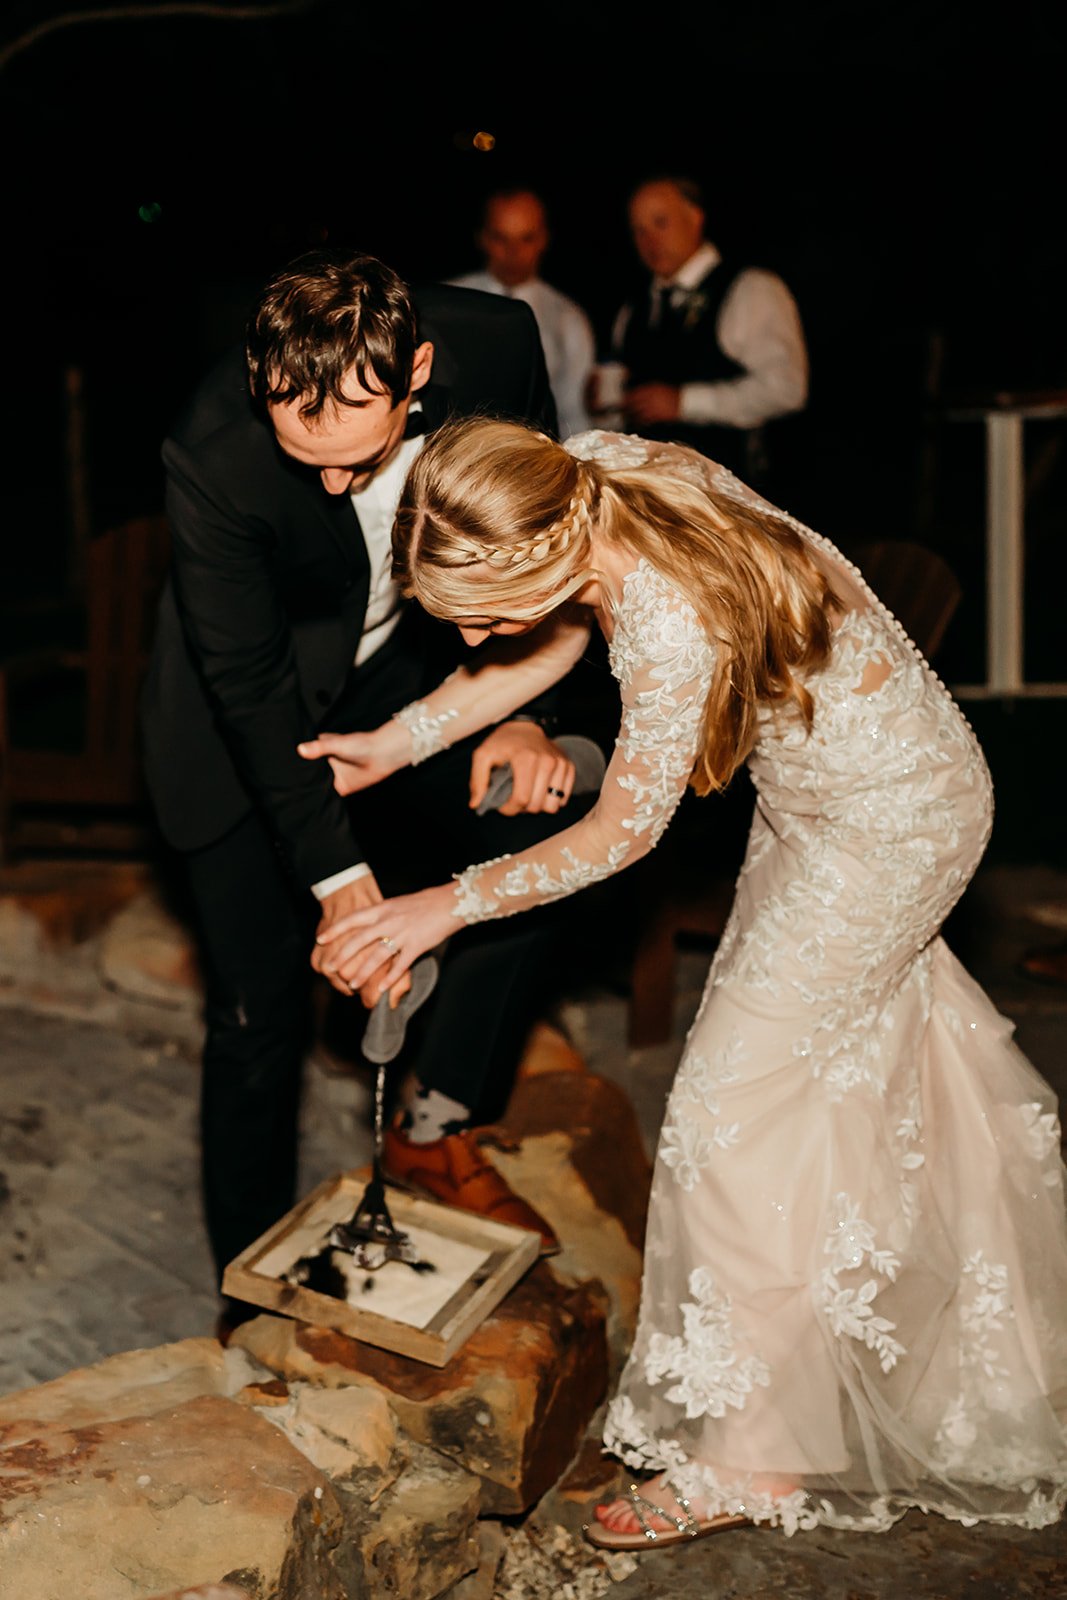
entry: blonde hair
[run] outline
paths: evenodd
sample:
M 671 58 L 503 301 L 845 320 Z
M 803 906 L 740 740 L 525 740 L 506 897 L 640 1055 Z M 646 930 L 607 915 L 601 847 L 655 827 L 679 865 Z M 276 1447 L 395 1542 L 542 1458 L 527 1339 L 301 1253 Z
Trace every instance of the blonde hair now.
M 480 419 L 450 424 L 435 432 L 413 464 L 399 507 L 393 533 L 394 576 L 431 614 L 449 619 L 506 608 L 508 617 L 542 617 L 596 575 L 590 565 L 590 530 L 599 504 L 600 488 L 594 472 L 545 435 L 515 424 Z M 469 569 L 482 566 L 491 569 L 475 577 Z
M 543 616 L 595 576 L 590 534 L 646 560 L 679 588 L 694 607 L 715 649 L 713 676 L 705 708 L 703 742 L 690 783 L 699 794 L 724 788 L 756 743 L 760 705 L 795 705 L 810 730 L 814 705 L 802 679 L 829 659 L 834 594 L 797 531 L 771 512 L 757 511 L 673 471 L 670 460 L 613 469 L 575 458 L 549 437 L 517 424 L 477 419 L 448 425 L 429 438 L 409 477 L 393 531 L 394 575 L 430 613 L 446 619 L 497 612 L 518 620 Z

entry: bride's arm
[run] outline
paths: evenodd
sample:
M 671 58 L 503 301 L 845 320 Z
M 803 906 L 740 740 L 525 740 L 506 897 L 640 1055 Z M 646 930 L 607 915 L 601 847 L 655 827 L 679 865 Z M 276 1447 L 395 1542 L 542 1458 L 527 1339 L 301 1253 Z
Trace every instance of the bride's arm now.
M 563 678 L 577 662 L 589 641 L 590 624 L 578 607 L 562 607 L 527 635 L 496 638 L 480 649 L 473 665 L 460 667 L 423 700 L 410 703 L 377 730 L 347 734 L 325 733 L 297 747 L 304 759 L 329 759 L 337 790 L 344 795 L 366 788 L 408 765 L 416 765 L 471 734 L 501 722 Z
M 596 805 L 583 819 L 529 850 L 467 869 L 455 882 L 382 903 L 338 922 L 325 942 L 333 946 L 324 963 L 358 989 L 381 962 L 383 940 L 395 957 L 379 974 L 386 988 L 422 953 L 456 930 L 457 921 L 470 923 L 513 914 L 561 897 L 599 881 L 642 858 L 658 842 L 682 796 L 702 744 L 704 711 L 713 668 L 713 651 L 692 609 L 665 585 L 615 652 L 623 702 L 619 737 Z
M 397 712 L 395 718 L 409 731 L 412 748 L 412 765 L 476 732 L 499 723 L 565 677 L 586 649 L 591 631 L 589 619 L 572 607 L 561 607 L 529 634 L 495 638 L 480 648 L 472 665 L 460 667 L 429 695 Z

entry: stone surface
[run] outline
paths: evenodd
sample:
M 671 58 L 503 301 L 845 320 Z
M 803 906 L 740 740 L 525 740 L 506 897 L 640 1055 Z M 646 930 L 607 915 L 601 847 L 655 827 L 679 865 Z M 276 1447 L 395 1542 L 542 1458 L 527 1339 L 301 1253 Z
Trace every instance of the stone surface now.
M 406 1441 L 393 1480 L 376 1499 L 368 1496 L 363 1485 L 348 1493 L 342 1485 L 337 1491 L 346 1521 L 337 1565 L 354 1600 L 434 1600 L 479 1565 L 478 1517 L 481 1503 L 480 1481 L 425 1446 Z
M 607 1335 L 612 1377 L 620 1369 L 632 1342 L 638 1310 L 642 1262 L 641 1252 L 629 1239 L 619 1218 L 598 1207 L 574 1164 L 575 1140 L 570 1133 L 555 1132 L 525 1137 L 515 1152 L 490 1150 L 486 1153 L 511 1186 L 545 1216 L 557 1233 L 562 1249 L 552 1260 L 552 1270 L 576 1283 L 594 1281 L 604 1289 L 608 1308 Z
M 634 1573 L 608 1591 L 612 1600 L 707 1600 L 718 1596 L 749 1600 L 778 1596 L 785 1600 L 927 1600 L 1062 1600 L 1067 1593 L 1067 1524 L 1036 1531 L 982 1526 L 971 1528 L 913 1512 L 886 1534 L 858 1534 L 826 1529 L 787 1538 L 772 1530 L 742 1529 L 686 1545 L 638 1554 Z
M 121 1352 L 212 1333 L 219 1307 L 200 1203 L 197 1126 L 198 1070 L 193 1053 L 172 1040 L 157 1045 L 139 1033 L 0 1007 L 0 1367 L 0 1395 L 27 1388 Z M 299 1193 L 366 1157 L 370 1145 L 365 1082 L 327 1076 L 312 1066 L 306 1071 Z M 172 1019 L 182 1014 L 155 1008 L 157 1016 Z
M 199 1012 L 203 1002 L 202 979 L 194 941 L 188 929 L 169 911 L 158 892 L 149 886 L 120 909 L 102 933 L 98 955 L 100 974 L 105 984 L 121 994 L 174 1009 Z
M 501 1523 L 484 1518 L 477 1526 L 477 1545 L 478 1567 L 447 1591 L 447 1600 L 494 1600 L 500 1567 L 504 1557 L 507 1540 Z
M 142 892 L 151 881 L 151 870 L 144 862 L 94 862 L 65 859 L 61 860 L 29 860 L 0 867 L 0 951 L 5 950 L 8 931 L 20 915 L 26 917 L 36 930 L 36 948 L 59 951 L 81 944 L 112 922 L 119 911 Z
M 256 1600 L 272 1597 L 429 1600 L 477 1565 L 481 1480 L 400 1433 L 387 1396 L 371 1385 L 328 1389 L 274 1379 L 245 1350 L 195 1338 L 169 1347 L 126 1353 L 0 1401 L 0 1573 L 18 1576 L 26 1600 L 57 1600 L 42 1576 L 49 1569 L 66 1579 L 63 1551 L 92 1522 L 95 1540 L 79 1569 L 78 1599 L 144 1594 L 148 1585 L 241 1575 L 241 1591 Z M 233 1543 L 213 1524 L 204 1506 L 222 1506 L 235 1517 Z M 252 1491 L 266 1483 L 288 1495 L 286 1502 L 267 1501 Z M 294 1496 L 308 1503 L 295 1523 L 289 1513 Z M 199 1456 L 204 1471 L 189 1466 Z
M 23 1600 L 124 1600 L 177 1588 L 229 1581 L 255 1596 L 281 1600 L 347 1600 L 332 1557 L 343 1527 L 341 1510 L 330 1484 L 273 1426 L 247 1408 L 212 1395 L 152 1415 L 70 1429 L 56 1423 L 0 1453 L 0 1567 L 7 1591 Z
M 517 1513 L 531 1506 L 563 1472 L 577 1449 L 587 1423 L 605 1391 L 607 1379 L 604 1297 L 598 1286 L 564 1281 L 544 1262 L 532 1270 L 441 1370 L 358 1342 L 339 1333 L 272 1316 L 260 1316 L 237 1328 L 230 1347 L 242 1348 L 287 1381 L 306 1380 L 329 1388 L 370 1384 L 385 1393 L 404 1431 L 482 1478 L 484 1509 L 495 1513 Z
M 516 1081 L 547 1074 L 570 1072 L 582 1074 L 588 1070 L 585 1058 L 560 1028 L 546 1021 L 539 1021 L 534 1025 L 526 1039 L 516 1073 Z
M 504 1555 L 496 1579 L 492 1600 L 549 1600 L 549 1596 L 569 1600 L 600 1600 L 617 1592 L 615 1587 L 637 1567 L 632 1556 L 597 1552 L 581 1535 L 533 1516 L 506 1532 Z M 730 1591 L 708 1588 L 704 1600 L 727 1595 Z M 744 1600 L 766 1600 L 765 1594 L 744 1594 Z M 789 1600 L 799 1600 L 791 1591 Z
M 165 1346 L 123 1353 L 84 1369 L 77 1369 L 53 1381 L 0 1398 L 0 1449 L 8 1448 L 34 1436 L 42 1426 L 76 1428 L 127 1417 L 150 1414 L 200 1396 L 233 1394 L 249 1374 L 214 1339 L 194 1338 Z
M 175 990 L 162 976 L 169 964 L 157 943 L 154 957 L 148 944 L 141 954 L 145 963 L 154 960 L 161 970 L 114 986 L 101 973 L 101 953 L 117 920 L 122 927 L 129 903 L 152 896 L 150 870 L 145 863 L 26 862 L 0 870 L 0 1005 L 32 1008 L 37 1014 L 118 1027 L 146 1038 L 178 1038 L 195 1048 L 202 1032 L 200 995 L 182 986 L 181 1003 L 174 1003 Z M 128 959 L 118 965 L 128 972 L 138 958 L 127 943 Z
M 545 1498 L 551 1501 L 554 1519 L 573 1528 L 579 1527 L 590 1506 L 598 1500 L 611 1497 L 619 1491 L 625 1472 L 618 1461 L 603 1452 L 602 1435 L 605 1408 L 601 1408 L 591 1422 L 587 1434 L 566 1472 Z
M 639 1125 L 627 1095 L 611 1080 L 593 1073 L 559 1069 L 563 1050 L 574 1051 L 558 1033 L 548 1029 L 542 1048 L 556 1066 L 522 1075 L 516 1083 L 503 1122 L 518 1144 L 516 1150 L 487 1147 L 487 1154 L 511 1185 L 545 1215 L 558 1233 L 563 1248 L 553 1265 L 576 1281 L 597 1279 L 608 1293 L 608 1338 L 611 1372 L 614 1378 L 632 1343 L 639 1301 L 643 1237 L 651 1173 Z
M 570 1142 L 568 1158 L 601 1213 L 618 1220 L 628 1240 L 641 1250 L 652 1174 L 640 1127 L 628 1095 L 618 1083 L 596 1073 L 558 1072 L 519 1079 L 507 1107 L 506 1126 L 519 1140 L 555 1133 L 565 1134 Z
M 398 1441 L 397 1423 L 385 1395 L 370 1388 L 323 1389 L 297 1383 L 291 1387 L 281 1405 L 269 1394 L 262 1403 L 256 1396 L 256 1385 L 243 1390 L 238 1398 L 259 1408 L 311 1462 L 336 1483 L 368 1474 L 374 1477 L 387 1476 Z
M 168 1595 L 154 1596 L 151 1600 L 255 1600 L 246 1589 L 239 1589 L 230 1584 L 220 1585 L 211 1584 L 190 1589 L 171 1591 Z

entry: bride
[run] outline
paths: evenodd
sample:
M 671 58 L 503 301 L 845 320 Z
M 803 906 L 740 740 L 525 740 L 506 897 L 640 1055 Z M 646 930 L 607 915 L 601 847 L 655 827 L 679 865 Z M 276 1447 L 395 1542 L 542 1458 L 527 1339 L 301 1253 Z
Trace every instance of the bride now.
M 598 1508 L 592 1541 L 619 1548 L 668 1543 L 745 1522 L 885 1530 L 910 1507 L 1036 1528 L 1059 1518 L 1067 1493 L 1067 1240 L 1058 1124 L 1053 1094 L 1012 1043 L 1008 1024 L 945 947 L 938 930 L 975 870 L 991 830 L 991 789 L 985 761 L 960 711 L 893 618 L 834 546 L 689 449 L 594 431 L 561 445 L 517 425 L 479 419 L 439 430 L 414 464 L 394 531 L 395 571 L 429 612 L 457 622 L 467 642 L 500 641 L 425 699 L 371 734 L 324 735 L 306 753 L 328 758 L 345 793 L 501 719 L 574 664 L 594 621 L 606 634 L 623 707 L 619 737 L 596 807 L 534 850 L 469 867 L 456 881 L 359 911 L 331 929 L 328 963 L 368 1000 L 401 986 L 411 962 L 464 924 L 526 911 L 633 864 L 659 841 L 686 786 L 716 791 L 747 761 L 758 801 L 733 908 L 668 1101 L 655 1164 L 638 1334 L 606 1422 L 605 1447 L 645 1477 L 625 1498 Z

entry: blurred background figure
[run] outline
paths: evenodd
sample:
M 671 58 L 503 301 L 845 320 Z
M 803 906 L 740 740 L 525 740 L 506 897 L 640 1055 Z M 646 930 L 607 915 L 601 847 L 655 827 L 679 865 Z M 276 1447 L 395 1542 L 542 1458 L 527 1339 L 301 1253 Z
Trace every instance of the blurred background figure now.
M 476 241 L 485 261 L 484 269 L 449 280 L 455 285 L 523 299 L 531 308 L 538 323 L 551 386 L 557 407 L 561 439 L 590 426 L 585 396 L 596 353 L 591 322 L 581 306 L 539 277 L 541 263 L 551 241 L 544 201 L 530 189 L 516 188 L 495 192 L 487 199 Z
M 687 177 L 663 176 L 642 183 L 630 196 L 629 222 L 636 251 L 652 277 L 647 292 L 622 307 L 614 327 L 612 353 L 617 364 L 600 375 L 590 394 L 598 411 L 612 406 L 611 379 L 619 387 L 624 427 L 647 437 L 685 442 L 731 469 L 766 493 L 770 476 L 765 424 L 805 408 L 808 389 L 808 356 L 798 308 L 786 284 L 774 273 L 726 259 L 705 235 L 705 211 L 700 187 Z

